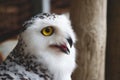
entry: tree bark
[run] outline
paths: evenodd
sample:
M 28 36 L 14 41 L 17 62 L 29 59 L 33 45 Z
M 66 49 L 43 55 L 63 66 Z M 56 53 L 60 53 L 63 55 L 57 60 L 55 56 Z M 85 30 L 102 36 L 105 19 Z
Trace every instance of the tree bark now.
M 71 12 L 70 12 L 72 24 L 75 31 L 77 35 L 78 41 L 76 45 L 77 49 L 77 68 L 74 74 L 73 75 L 73 80 L 104 80 L 105 76 L 105 56 L 106 38 L 106 15 L 107 1 L 105 0 L 74 0 L 72 5 Z

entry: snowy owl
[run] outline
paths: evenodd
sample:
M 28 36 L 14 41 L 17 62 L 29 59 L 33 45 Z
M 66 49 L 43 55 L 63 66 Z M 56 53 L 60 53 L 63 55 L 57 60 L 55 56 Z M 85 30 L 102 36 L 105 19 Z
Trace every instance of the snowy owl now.
M 75 68 L 76 67 L 75 58 L 76 51 L 74 46 L 76 41 L 75 33 L 74 32 L 72 28 L 70 20 L 64 15 L 60 15 L 44 13 L 38 14 L 40 15 L 35 16 L 28 21 L 27 20 L 23 26 L 23 29 L 19 36 L 19 40 L 17 45 L 14 50 L 10 53 L 6 59 L 0 66 L 0 80 L 71 80 L 71 75 Z

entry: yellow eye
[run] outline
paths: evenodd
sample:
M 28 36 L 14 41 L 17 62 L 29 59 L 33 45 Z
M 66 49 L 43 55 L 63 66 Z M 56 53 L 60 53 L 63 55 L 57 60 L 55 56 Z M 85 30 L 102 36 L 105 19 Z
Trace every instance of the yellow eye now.
M 53 34 L 54 32 L 54 31 L 53 27 L 49 26 L 44 28 L 43 28 L 41 32 L 44 36 L 49 36 Z

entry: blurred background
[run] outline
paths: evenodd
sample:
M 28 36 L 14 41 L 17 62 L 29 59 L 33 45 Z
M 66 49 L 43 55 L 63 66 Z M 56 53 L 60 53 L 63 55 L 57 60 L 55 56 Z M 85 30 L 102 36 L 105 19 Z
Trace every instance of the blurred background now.
M 15 46 L 17 43 L 17 36 L 22 25 L 26 20 L 30 19 L 30 17 L 39 13 L 44 12 L 55 13 L 60 14 L 65 13 L 69 13 L 71 5 L 71 0 L 0 0 L 0 61 L 1 63 L 12 50 Z M 106 59 L 106 72 L 107 80 L 120 80 L 120 36 L 119 38 L 120 32 L 120 0 L 108 0 L 107 5 L 107 42 Z

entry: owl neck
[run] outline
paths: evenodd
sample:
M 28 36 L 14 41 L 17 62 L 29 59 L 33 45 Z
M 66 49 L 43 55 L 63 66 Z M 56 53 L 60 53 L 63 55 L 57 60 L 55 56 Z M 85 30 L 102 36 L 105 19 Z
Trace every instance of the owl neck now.
M 30 68 L 30 66 L 34 64 L 34 66 L 39 66 L 37 65 L 41 66 L 43 64 L 39 62 L 38 61 L 37 57 L 33 54 L 32 54 L 27 51 L 26 50 L 27 46 L 22 39 L 23 38 L 19 38 L 18 44 L 17 44 L 15 48 L 8 57 L 9 60 L 12 61 L 13 61 L 18 64 L 22 66 L 24 66 L 28 68 L 29 70 Z M 45 66 L 44 69 L 47 69 Z
M 15 48 L 8 57 L 12 60 L 13 59 L 15 61 L 17 61 L 15 62 L 21 65 L 23 65 L 23 63 L 27 63 L 27 64 L 28 66 L 29 64 L 28 63 L 32 64 L 30 63 L 37 63 L 37 58 L 33 55 L 31 54 L 27 51 L 26 50 L 27 46 L 22 39 L 23 38 L 19 38 L 18 44 L 17 44 Z M 26 66 L 26 65 L 25 64 L 25 66 Z
M 30 54 L 25 51 L 25 49 L 26 45 L 24 43 L 20 38 L 16 47 L 7 58 L 7 60 L 9 60 L 11 62 L 15 62 L 16 65 L 19 65 L 24 67 L 26 71 L 31 71 L 39 75 L 40 76 L 52 78 L 51 76 L 53 75 L 51 74 L 50 73 L 47 68 L 47 67 L 42 64 L 43 63 L 38 62 L 37 58 L 33 55 Z M 41 73 L 45 74 L 44 73 L 46 72 L 50 74 L 48 74 L 42 75 Z

